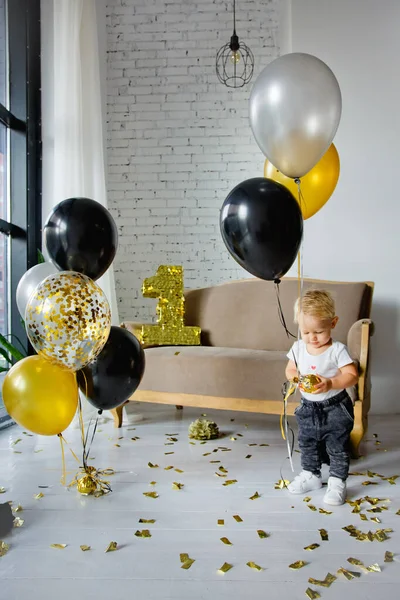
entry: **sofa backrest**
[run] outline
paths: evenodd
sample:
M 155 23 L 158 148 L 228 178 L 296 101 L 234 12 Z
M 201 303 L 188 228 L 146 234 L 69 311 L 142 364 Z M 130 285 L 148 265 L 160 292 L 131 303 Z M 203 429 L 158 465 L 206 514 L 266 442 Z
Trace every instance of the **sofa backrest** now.
M 185 324 L 200 326 L 202 330 L 202 345 L 265 350 L 289 350 L 294 340 L 288 338 L 279 318 L 275 283 L 254 278 L 224 283 L 211 287 L 185 291 Z M 324 289 L 332 293 L 336 306 L 336 313 L 339 317 L 339 321 L 333 334 L 333 338 L 346 344 L 348 331 L 353 323 L 360 319 L 369 317 L 371 308 L 373 284 L 366 282 L 336 282 L 305 279 L 303 283 L 303 291 L 309 288 Z M 293 321 L 293 307 L 298 295 L 299 287 L 297 278 L 284 278 L 279 285 L 281 305 L 288 329 L 297 337 L 297 326 Z

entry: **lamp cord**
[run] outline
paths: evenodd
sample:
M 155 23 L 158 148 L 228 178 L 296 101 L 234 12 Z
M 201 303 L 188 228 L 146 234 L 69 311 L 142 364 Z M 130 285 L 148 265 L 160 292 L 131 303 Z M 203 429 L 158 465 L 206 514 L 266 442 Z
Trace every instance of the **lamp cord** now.
M 233 17 L 234 31 L 234 35 L 236 35 L 236 24 L 235 7 L 235 0 L 233 0 Z

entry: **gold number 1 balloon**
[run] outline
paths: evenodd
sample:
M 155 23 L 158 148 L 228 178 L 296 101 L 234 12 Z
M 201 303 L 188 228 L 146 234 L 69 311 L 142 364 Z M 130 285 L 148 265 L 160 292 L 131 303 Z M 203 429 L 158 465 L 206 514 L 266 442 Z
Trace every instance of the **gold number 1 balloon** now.
M 177 266 L 160 265 L 158 269 L 156 275 L 145 279 L 142 286 L 143 297 L 154 298 L 160 298 L 157 307 L 157 325 L 142 325 L 141 340 L 145 346 L 158 345 L 200 345 L 200 339 L 201 331 L 200 327 L 184 326 L 184 306 L 183 267 Z

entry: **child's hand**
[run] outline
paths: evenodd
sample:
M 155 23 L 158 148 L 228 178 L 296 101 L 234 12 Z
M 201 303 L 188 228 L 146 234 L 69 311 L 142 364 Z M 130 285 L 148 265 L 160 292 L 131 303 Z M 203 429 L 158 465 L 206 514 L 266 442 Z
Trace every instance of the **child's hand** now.
M 315 385 L 315 391 L 312 393 L 316 394 L 328 392 L 332 387 L 332 380 L 329 378 L 325 378 L 319 375 L 318 376 L 321 380 L 321 382 Z

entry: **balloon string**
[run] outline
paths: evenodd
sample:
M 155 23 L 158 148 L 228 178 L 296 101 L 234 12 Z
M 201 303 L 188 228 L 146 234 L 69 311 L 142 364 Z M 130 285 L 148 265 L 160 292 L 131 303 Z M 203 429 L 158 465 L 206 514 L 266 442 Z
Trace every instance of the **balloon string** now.
M 62 474 L 61 479 L 60 481 L 62 486 L 65 486 L 66 482 L 66 469 L 65 454 L 64 450 L 63 437 L 61 433 L 59 433 L 58 436 L 60 440 L 61 449 L 62 469 Z

